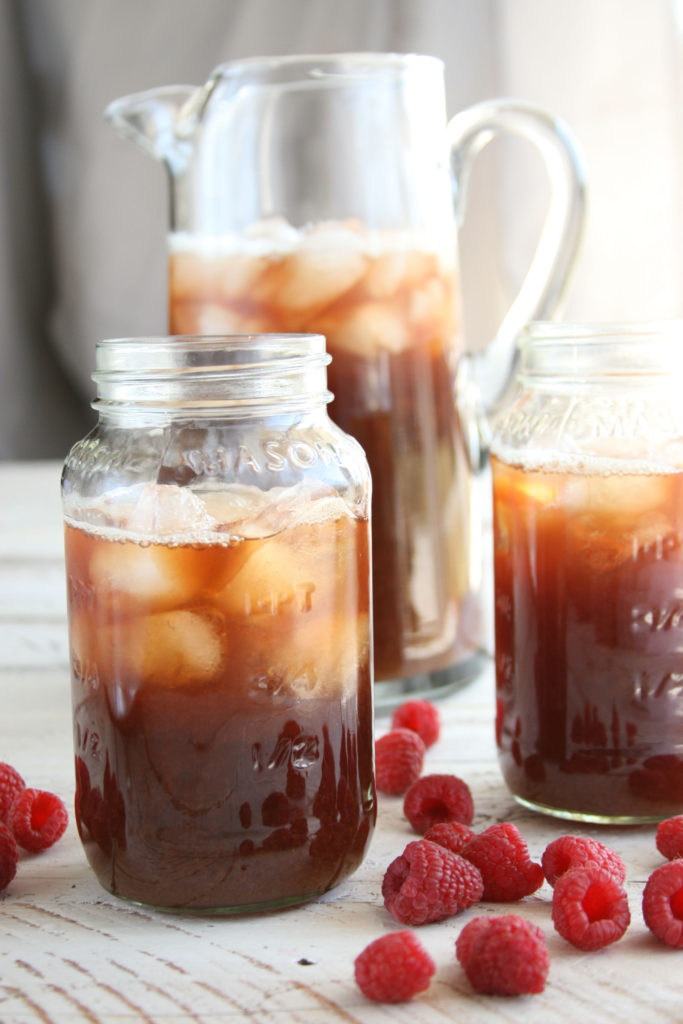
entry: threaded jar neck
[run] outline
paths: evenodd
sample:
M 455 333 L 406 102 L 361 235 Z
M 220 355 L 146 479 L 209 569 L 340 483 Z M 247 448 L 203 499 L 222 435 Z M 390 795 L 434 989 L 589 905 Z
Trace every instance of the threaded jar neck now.
M 613 382 L 621 387 L 637 389 L 650 387 L 656 379 L 658 387 L 668 380 L 680 386 L 683 372 L 683 321 L 663 321 L 650 323 L 566 323 L 540 322 L 529 324 L 520 341 L 520 382 L 523 388 L 544 387 L 549 384 L 560 390 L 564 384 L 572 388 Z
M 148 416 L 190 415 L 195 418 L 227 414 L 245 416 L 307 408 L 328 403 L 333 398 L 327 387 L 327 367 L 330 361 L 323 335 L 265 335 L 189 336 L 108 339 L 100 341 L 96 348 L 96 369 L 92 376 L 97 386 L 97 395 L 92 406 L 102 414 L 126 417 L 130 413 Z

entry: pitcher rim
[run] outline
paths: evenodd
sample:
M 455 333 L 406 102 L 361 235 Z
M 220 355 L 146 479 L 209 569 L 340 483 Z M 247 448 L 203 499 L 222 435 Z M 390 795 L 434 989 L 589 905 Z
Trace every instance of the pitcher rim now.
M 350 70 L 356 69 L 367 74 L 376 69 L 392 69 L 399 73 L 420 66 L 438 67 L 443 73 L 445 62 L 435 55 L 412 52 L 350 50 L 336 52 L 271 55 L 264 55 L 233 59 L 220 62 L 214 69 L 209 78 L 227 77 L 239 69 L 273 68 L 277 67 L 290 68 L 298 66 L 305 68 L 316 63 L 331 65 L 335 63 L 347 64 Z

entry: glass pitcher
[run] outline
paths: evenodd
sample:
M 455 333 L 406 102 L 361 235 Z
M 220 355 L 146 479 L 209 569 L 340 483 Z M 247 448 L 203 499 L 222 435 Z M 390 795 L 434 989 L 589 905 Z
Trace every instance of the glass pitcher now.
M 552 316 L 574 259 L 583 218 L 584 178 L 580 154 L 566 127 L 524 103 L 489 101 L 446 120 L 443 62 L 427 55 L 352 54 L 252 59 L 218 66 L 205 85 L 160 88 L 117 100 L 106 111 L 112 125 L 166 165 L 170 180 L 170 331 L 174 334 L 317 332 L 325 335 L 332 360 L 329 372 L 336 422 L 363 445 L 372 471 L 373 569 L 376 705 L 389 707 L 410 692 L 433 696 L 449 692 L 478 673 L 486 644 L 477 477 L 486 461 L 484 409 L 493 412 L 513 376 L 517 336 L 527 320 Z M 481 396 L 463 340 L 457 241 L 470 165 L 481 147 L 499 132 L 513 132 L 532 140 L 542 152 L 553 189 L 540 241 L 520 293 L 483 358 L 488 364 Z

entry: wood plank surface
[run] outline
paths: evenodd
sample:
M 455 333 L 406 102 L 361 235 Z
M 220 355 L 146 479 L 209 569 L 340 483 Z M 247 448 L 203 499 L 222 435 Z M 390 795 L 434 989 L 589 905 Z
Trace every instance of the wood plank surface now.
M 512 820 L 520 827 L 536 860 L 550 840 L 567 831 L 596 836 L 614 847 L 626 861 L 632 924 L 621 942 L 597 953 L 582 953 L 567 944 L 551 927 L 549 885 L 516 905 L 483 904 L 449 920 L 417 930 L 438 968 L 428 993 L 405 1005 L 371 1005 L 353 984 L 353 959 L 370 940 L 399 927 L 382 906 L 381 883 L 385 868 L 413 837 L 397 798 L 381 798 L 378 825 L 368 857 L 356 874 L 328 895 L 302 908 L 250 918 L 205 918 L 157 913 L 114 899 L 99 887 L 84 858 L 73 819 L 60 843 L 42 855 L 21 855 L 17 876 L 0 899 L 0 1024 L 171 1024 L 227 1021 L 282 1022 L 412 1022 L 440 1024 L 445 1021 L 540 1024 L 583 1021 L 599 1024 L 683 1022 L 683 953 L 663 948 L 648 934 L 639 905 L 646 878 L 663 861 L 654 846 L 654 827 L 607 828 L 573 825 L 536 815 L 517 806 L 506 791 L 497 767 L 493 737 L 493 678 L 490 665 L 479 679 L 440 704 L 444 722 L 443 738 L 428 752 L 425 770 L 454 772 L 468 781 L 475 799 L 477 830 L 495 821 Z M 74 793 L 58 467 L 55 463 L 13 464 L 0 465 L 0 759 L 14 763 L 30 784 L 58 792 L 71 810 Z M 463 925 L 476 914 L 511 911 L 527 916 L 545 930 L 552 963 L 544 994 L 508 999 L 475 995 L 454 957 L 454 943 Z M 377 719 L 378 735 L 388 727 L 386 718 Z

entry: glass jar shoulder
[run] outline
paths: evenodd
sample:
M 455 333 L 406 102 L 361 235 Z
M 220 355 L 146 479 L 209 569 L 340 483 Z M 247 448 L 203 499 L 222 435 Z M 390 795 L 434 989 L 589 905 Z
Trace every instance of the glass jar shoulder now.
M 557 386 L 533 387 L 520 393 L 502 412 L 494 426 L 491 451 L 501 461 L 533 467 L 549 467 L 578 472 L 683 472 L 683 405 L 674 390 L 664 387 L 601 387 L 591 382 L 581 382 L 570 388 Z
M 218 506 L 225 526 L 232 516 L 262 512 L 266 503 L 293 510 L 324 499 L 336 505 L 339 514 L 365 520 L 369 514 L 370 474 L 361 447 L 325 416 L 206 422 L 189 421 L 143 426 L 100 423 L 89 435 L 73 447 L 66 460 L 62 476 L 64 510 L 68 520 L 97 527 L 109 526 L 142 534 L 156 534 L 172 521 L 174 534 L 204 532 L 206 509 L 213 517 Z

